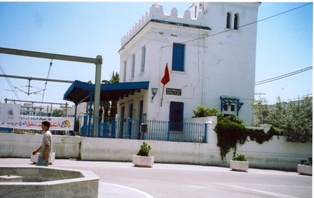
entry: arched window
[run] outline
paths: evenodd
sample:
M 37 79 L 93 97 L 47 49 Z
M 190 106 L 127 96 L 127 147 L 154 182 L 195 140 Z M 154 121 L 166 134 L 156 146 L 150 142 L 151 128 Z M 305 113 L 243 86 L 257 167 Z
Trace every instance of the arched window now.
M 238 30 L 239 28 L 239 16 L 240 15 L 236 14 L 234 16 L 234 29 Z
M 231 27 L 231 14 L 229 11 L 227 14 L 226 24 L 226 28 L 230 29 Z

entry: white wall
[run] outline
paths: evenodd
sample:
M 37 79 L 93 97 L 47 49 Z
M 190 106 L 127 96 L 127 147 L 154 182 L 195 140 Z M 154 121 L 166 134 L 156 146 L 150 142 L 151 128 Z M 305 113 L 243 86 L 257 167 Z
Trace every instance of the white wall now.
M 42 135 L 36 134 L 37 135 L 27 134 L 0 133 L 0 157 L 30 157 L 32 151 L 38 148 L 42 143 Z M 70 157 L 76 158 L 80 157 L 80 151 L 81 137 L 80 137 L 54 135 L 53 136 L 53 150 L 57 156 L 56 158 L 72 158 Z
M 56 158 L 80 158 L 84 160 L 124 161 L 132 162 L 132 155 L 136 154 L 143 140 L 116 139 L 96 138 L 65 136 L 53 135 L 53 150 L 56 154 Z M 201 165 L 224 166 L 229 166 L 229 161 L 232 157 L 232 150 L 227 156 L 227 163 L 222 163 L 220 155 L 220 150 L 217 146 L 217 138 L 216 133 L 213 129 L 216 123 L 215 119 L 211 118 L 208 123 L 208 130 L 207 143 L 192 143 L 178 142 L 156 141 L 145 141 L 152 146 L 151 155 L 155 155 L 155 162 L 160 163 L 196 164 Z M 306 160 L 312 156 L 312 143 L 292 143 L 286 142 L 285 137 L 281 136 L 277 139 L 276 135 L 273 139 L 262 144 L 250 141 L 246 142 L 243 146 L 238 146 L 238 152 L 246 154 L 252 168 L 261 168 L 285 170 L 296 170 L 298 163 L 302 160 Z M 0 133 L 0 157 L 19 157 L 28 158 L 33 150 L 41 145 L 41 135 L 14 134 L 4 133 Z
M 189 8 L 183 13 L 177 13 L 177 9 L 172 9 L 171 14 L 165 14 L 161 5 L 153 4 L 148 13 L 147 12 L 121 40 L 120 59 L 120 76 L 124 76 L 124 61 L 127 61 L 126 81 L 136 82 L 145 80 L 150 82 L 149 91 L 140 93 L 144 99 L 144 113 L 147 113 L 147 119 L 152 120 L 169 120 L 169 107 L 171 101 L 184 102 L 184 118 L 192 118 L 194 109 L 200 105 L 220 109 L 220 96 L 224 95 L 238 97 L 244 104 L 239 113 L 239 117 L 244 120 L 245 125 L 252 125 L 253 118 L 250 106 L 254 98 L 255 78 L 255 67 L 256 37 L 257 25 L 255 24 L 220 34 L 217 34 L 226 31 L 226 21 L 227 11 L 232 14 L 232 24 L 234 14 L 239 14 L 239 26 L 254 22 L 257 18 L 258 8 L 260 3 L 218 3 L 206 2 L 204 5 L 204 12 L 198 14 L 197 18 L 190 14 Z M 172 49 L 173 43 L 185 43 L 185 71 L 181 72 L 171 71 L 172 63 Z M 170 82 L 164 87 L 179 89 L 183 90 L 181 96 L 168 95 L 162 93 L 163 87 L 160 81 L 164 74 L 164 70 L 166 63 L 168 63 L 170 72 Z M 178 25 L 170 25 L 148 22 L 152 19 L 209 27 L 211 30 L 196 28 L 186 27 Z M 144 73 L 140 73 L 141 59 L 141 48 L 146 45 L 146 64 Z M 132 55 L 136 54 L 135 74 L 134 78 L 131 78 Z M 120 104 L 128 105 L 131 98 L 135 100 L 130 102 L 137 103 L 133 96 L 120 100 Z M 158 92 L 152 103 L 151 101 L 151 87 L 158 88 Z M 162 106 L 159 104 L 163 95 L 163 101 Z M 209 37 L 202 37 L 207 34 Z M 120 109 L 117 113 L 119 117 Z

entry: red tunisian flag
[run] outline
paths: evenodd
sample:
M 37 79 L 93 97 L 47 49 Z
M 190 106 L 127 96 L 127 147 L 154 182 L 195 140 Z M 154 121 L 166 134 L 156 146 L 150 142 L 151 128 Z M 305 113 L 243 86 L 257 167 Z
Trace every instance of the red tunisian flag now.
M 162 77 L 161 82 L 164 86 L 165 85 L 170 81 L 170 76 L 168 68 L 168 63 L 167 63 L 165 68 L 165 72 L 163 78 Z

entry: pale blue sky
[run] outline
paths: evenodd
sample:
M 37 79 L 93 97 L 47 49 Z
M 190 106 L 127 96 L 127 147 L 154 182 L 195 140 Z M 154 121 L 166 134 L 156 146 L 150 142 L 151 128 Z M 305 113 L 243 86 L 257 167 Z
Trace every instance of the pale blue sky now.
M 132 27 L 150 8 L 153 2 L 112 3 L 108 2 L 84 3 L 45 2 L 41 3 L 11 2 L 0 2 L 0 47 L 11 48 L 88 57 L 95 57 L 101 54 L 103 58 L 102 79 L 109 79 L 113 71 L 119 72 L 120 58 L 118 52 L 121 46 L 121 39 Z M 313 5 L 312 4 L 293 11 L 258 23 L 257 40 L 256 75 L 256 81 L 260 81 L 312 66 Z M 267 99 L 269 103 L 274 103 L 279 95 L 284 100 L 292 100 L 304 95 L 312 93 L 312 70 L 304 72 L 287 78 L 262 85 L 256 86 L 255 92 L 267 94 L 260 96 Z M 0 54 L 0 64 L 6 74 L 11 75 L 46 78 L 48 74 L 50 60 Z M 91 64 L 85 64 L 54 60 L 50 73 L 49 78 L 66 80 L 95 81 L 95 66 Z M 267 2 L 260 5 L 258 19 L 260 20 L 302 5 L 308 3 L 273 3 Z M 48 82 L 45 94 L 44 101 L 55 102 L 63 102 L 63 95 L 71 84 L 63 83 Z M 192 4 L 188 2 L 160 2 L 165 13 L 169 13 L 173 7 L 177 7 L 179 16 Z M 17 99 L 13 92 L 9 91 L 10 87 L 5 78 L 0 77 L 0 99 L 3 103 L 5 98 Z M 19 100 L 42 101 L 42 95 L 34 94 L 29 96 L 22 92 L 18 92 Z M 15 86 L 27 91 L 28 80 L 10 78 L 11 83 Z M 31 86 L 43 89 L 46 83 L 42 81 L 31 81 Z M 32 87 L 31 92 L 39 90 Z M 215 39 L 214 35 L 209 39 Z

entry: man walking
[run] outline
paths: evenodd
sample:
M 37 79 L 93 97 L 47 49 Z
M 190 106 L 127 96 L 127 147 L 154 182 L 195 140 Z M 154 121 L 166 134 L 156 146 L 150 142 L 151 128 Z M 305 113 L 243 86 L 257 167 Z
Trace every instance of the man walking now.
M 50 122 L 46 121 L 43 121 L 42 124 L 43 136 L 42 145 L 37 149 L 33 151 L 33 155 L 34 155 L 39 151 L 41 150 L 41 152 L 39 156 L 38 155 L 37 166 L 48 166 L 49 161 L 49 157 L 52 150 L 52 135 L 50 131 L 49 130 L 50 126 Z

